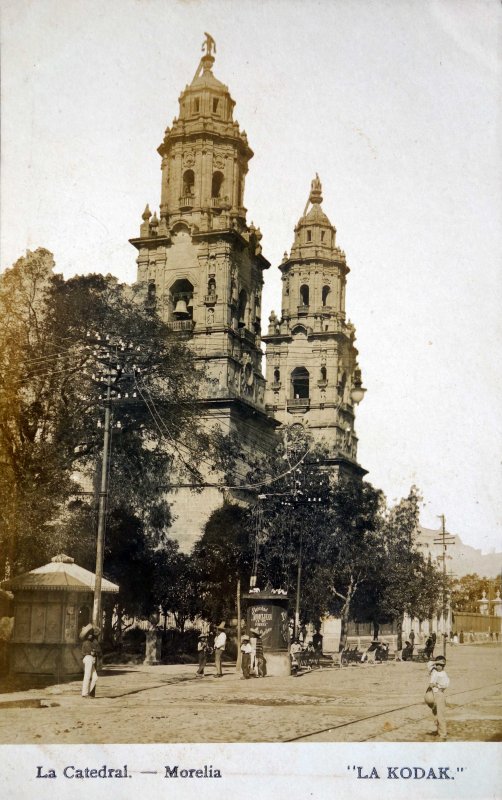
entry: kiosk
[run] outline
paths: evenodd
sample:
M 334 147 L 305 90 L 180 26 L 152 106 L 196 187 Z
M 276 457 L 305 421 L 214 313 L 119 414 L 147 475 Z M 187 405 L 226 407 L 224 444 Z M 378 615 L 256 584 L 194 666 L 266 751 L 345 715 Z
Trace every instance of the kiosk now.
M 82 673 L 81 645 L 78 632 L 91 621 L 95 578 L 93 573 L 75 564 L 73 558 L 62 554 L 54 557 L 49 564 L 2 582 L 2 587 L 13 592 L 14 627 L 9 645 L 9 669 L 13 673 L 52 674 L 57 677 Z M 102 592 L 115 593 L 119 591 L 118 585 L 102 579 Z
M 247 620 L 248 630 L 257 630 L 261 635 L 265 657 L 267 664 L 267 674 L 273 676 L 283 676 L 291 674 L 289 650 L 289 616 L 288 612 L 289 602 L 286 595 L 269 592 L 257 592 L 243 595 L 243 599 L 247 605 Z

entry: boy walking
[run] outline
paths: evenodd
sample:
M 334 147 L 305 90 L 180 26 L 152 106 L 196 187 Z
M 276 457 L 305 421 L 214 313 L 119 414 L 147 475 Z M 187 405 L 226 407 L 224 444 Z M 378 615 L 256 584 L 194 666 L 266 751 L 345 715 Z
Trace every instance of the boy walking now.
M 429 686 L 426 692 L 425 701 L 432 711 L 436 726 L 436 730 L 433 735 L 438 735 L 441 741 L 446 741 L 447 737 L 446 714 L 446 703 L 445 692 L 449 685 L 450 681 L 445 669 L 446 660 L 444 656 L 437 656 L 435 660 L 428 662 L 427 667 L 429 674 Z

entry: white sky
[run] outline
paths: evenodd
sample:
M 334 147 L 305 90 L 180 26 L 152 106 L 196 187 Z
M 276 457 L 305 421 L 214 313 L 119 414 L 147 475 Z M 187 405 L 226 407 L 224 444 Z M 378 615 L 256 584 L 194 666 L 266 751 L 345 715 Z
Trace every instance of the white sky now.
M 2 269 L 38 245 L 51 249 L 64 276 L 91 271 L 111 272 L 130 282 L 135 278 L 135 251 L 126 240 L 138 234 L 144 204 L 159 208 L 160 160 L 156 150 L 178 110 L 178 94 L 192 78 L 200 57 L 204 31 L 209 31 L 218 43 L 214 74 L 228 86 L 237 104 L 235 115 L 255 152 L 246 184 L 247 219 L 262 227 L 264 255 L 273 263 L 266 280 L 264 327 L 271 307 L 280 312 L 279 264 L 304 207 L 314 173 L 319 171 L 324 191 L 324 209 L 332 221 L 351 268 L 347 294 L 347 313 L 356 325 L 366 396 L 358 410 L 359 460 L 390 500 L 404 496 L 415 482 L 424 494 L 423 524 L 437 529 L 443 512 L 449 529 L 474 547 L 501 549 L 502 504 L 501 323 L 501 160 L 496 124 L 499 113 L 501 8 L 498 0 L 310 0 L 232 0 L 2 0 Z

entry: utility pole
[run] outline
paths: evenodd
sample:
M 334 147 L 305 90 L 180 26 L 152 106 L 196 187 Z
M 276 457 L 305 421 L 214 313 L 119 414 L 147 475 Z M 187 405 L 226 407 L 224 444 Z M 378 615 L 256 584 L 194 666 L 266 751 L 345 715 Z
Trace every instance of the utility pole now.
M 455 537 L 446 533 L 445 522 L 445 515 L 438 515 L 442 522 L 442 525 L 440 539 L 434 541 L 435 544 L 442 544 L 442 570 L 443 574 L 442 593 L 442 605 L 443 627 L 443 655 L 446 656 L 446 641 L 447 637 L 446 630 L 447 608 L 446 574 L 446 563 L 447 545 L 455 543 Z
M 104 405 L 104 429 L 101 466 L 100 488 L 98 502 L 98 518 L 96 554 L 95 581 L 93 603 L 92 624 L 101 629 L 102 617 L 102 589 L 106 520 L 109 485 L 109 465 L 111 442 L 112 415 L 111 411 L 113 402 L 127 403 L 132 402 L 137 402 L 135 391 L 130 399 L 127 393 L 123 399 L 115 388 L 119 381 L 126 378 L 134 378 L 135 374 L 141 372 L 133 364 L 133 372 L 124 372 L 127 356 L 122 357 L 122 363 L 118 363 L 119 353 L 134 349 L 132 344 L 127 345 L 121 340 L 112 339 L 109 335 L 103 338 L 97 334 L 93 336 L 88 332 L 87 339 L 89 344 L 95 348 L 94 355 L 103 366 L 100 373 L 92 376 L 94 381 L 104 386 L 106 392 L 104 397 L 99 396 Z M 122 427 L 119 421 L 117 428 Z
M 101 628 L 101 594 L 103 571 L 105 530 L 106 524 L 106 510 L 108 494 L 109 457 L 110 445 L 111 410 L 111 386 L 112 376 L 110 363 L 107 375 L 106 397 L 104 403 L 105 411 L 100 490 L 99 494 L 97 539 L 96 550 L 95 584 L 94 591 L 92 620 L 94 626 Z
M 298 638 L 300 627 L 300 603 L 301 583 L 302 561 L 302 532 L 300 532 L 300 539 L 298 559 L 297 574 L 296 597 L 294 628 L 294 638 Z

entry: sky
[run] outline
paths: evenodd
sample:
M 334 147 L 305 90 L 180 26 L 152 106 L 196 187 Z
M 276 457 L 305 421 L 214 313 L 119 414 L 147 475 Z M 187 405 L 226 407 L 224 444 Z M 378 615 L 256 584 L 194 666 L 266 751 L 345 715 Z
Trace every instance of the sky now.
M 348 260 L 347 312 L 355 327 L 366 396 L 357 411 L 358 457 L 372 484 L 384 490 L 390 502 L 405 496 L 414 483 L 424 496 L 421 524 L 438 530 L 444 513 L 448 530 L 482 550 L 502 550 L 501 269 L 501 190 L 500 114 L 501 62 L 496 48 L 501 36 L 502 5 L 496 0 L 231 0 L 2 0 L 2 96 L 1 269 L 7 268 L 28 249 L 48 248 L 64 276 L 95 271 L 111 273 L 128 282 L 135 280 L 135 252 L 127 240 L 138 235 L 143 207 L 157 209 L 160 201 L 160 159 L 156 150 L 178 110 L 178 95 L 196 72 L 205 30 L 216 39 L 215 76 L 228 85 L 236 104 L 235 115 L 254 150 L 246 185 L 247 220 L 261 227 L 263 252 L 272 265 L 265 278 L 263 328 L 272 307 L 280 313 L 280 263 L 308 197 L 311 180 L 318 171 L 323 185 L 323 208 L 338 231 L 337 240 Z

